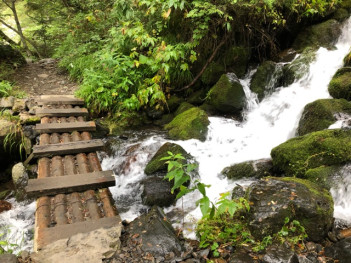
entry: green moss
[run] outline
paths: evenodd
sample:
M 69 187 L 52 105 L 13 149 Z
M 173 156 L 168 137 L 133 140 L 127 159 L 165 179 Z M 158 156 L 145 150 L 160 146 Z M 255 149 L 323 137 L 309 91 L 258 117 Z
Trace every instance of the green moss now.
M 274 88 L 274 84 L 272 81 L 274 77 L 274 74 L 276 70 L 276 65 L 277 64 L 272 61 L 264 61 L 258 68 L 256 72 L 253 76 L 250 85 L 250 89 L 258 95 L 259 100 L 261 100 L 264 98 L 265 92 L 267 89 Z
M 326 21 L 319 24 L 313 25 L 303 30 L 296 38 L 292 46 L 295 50 L 300 51 L 304 50 L 307 47 L 312 47 L 316 48 L 320 47 L 331 48 L 334 44 L 338 38 L 341 32 L 340 23 L 333 19 L 331 19 Z
M 347 9 L 343 8 L 338 8 L 340 9 L 337 9 L 334 13 L 332 18 L 336 20 L 341 22 L 345 20 L 349 17 L 349 13 Z
M 272 149 L 271 154 L 273 161 L 273 167 L 276 172 L 284 174 L 287 176 L 291 176 L 306 177 L 305 173 L 310 169 L 316 168 L 322 166 L 329 166 L 341 164 L 351 161 L 351 130 L 324 130 L 322 131 L 314 132 L 303 136 L 294 138 Z
M 350 67 L 351 65 L 351 52 L 350 52 L 344 57 L 343 61 L 344 63 L 344 67 Z
M 164 157 L 168 157 L 168 152 L 172 152 L 174 154 L 182 154 L 185 158 L 189 157 L 188 153 L 180 146 L 176 144 L 167 142 L 163 145 L 160 148 L 152 158 L 145 168 L 144 172 L 148 175 L 150 175 L 160 171 L 166 171 L 167 169 L 167 165 L 165 160 L 160 160 Z M 186 162 L 186 160 L 183 161 Z
M 343 67 L 336 72 L 329 84 L 328 89 L 329 92 L 332 97 L 338 99 L 343 98 L 347 100 L 351 100 L 351 67 Z
M 315 60 L 316 54 L 316 50 L 313 48 L 308 47 L 291 63 L 290 64 L 286 64 L 283 68 L 283 72 L 282 83 L 284 86 L 288 86 L 295 82 L 295 81 L 300 79 L 307 74 L 308 74 L 309 70 L 309 65 Z
M 183 102 L 183 104 L 182 102 L 176 111 L 175 114 L 176 116 L 194 107 L 195 107 L 195 106 L 187 102 Z
M 22 121 L 20 122 L 23 124 L 28 125 L 32 125 L 40 122 L 40 117 L 36 116 L 32 116 L 34 117 L 29 117 L 29 118 Z
M 343 0 L 343 2 L 342 0 L 340 4 L 339 4 L 341 8 L 343 8 L 350 12 L 351 10 L 351 0 Z
M 170 97 L 171 98 L 167 100 L 167 102 L 168 108 L 170 112 L 174 112 L 184 100 L 183 98 L 180 98 L 174 95 Z
M 307 170 L 305 174 L 305 177 L 309 180 L 319 185 L 324 188 L 329 189 L 330 189 L 331 185 L 330 179 L 332 175 L 336 173 L 339 169 L 339 167 L 337 166 L 320 166 L 320 167 L 312 169 Z
M 187 102 L 194 105 L 199 105 L 203 104 L 206 98 L 208 90 L 206 89 L 201 89 L 196 91 L 195 91 L 191 93 L 187 99 Z
M 256 172 L 253 166 L 250 162 L 244 162 L 242 163 L 236 164 L 232 166 L 224 168 L 221 173 L 225 175 L 227 178 L 232 179 L 239 179 L 244 178 L 255 177 L 256 176 Z
M 225 73 L 225 69 L 224 66 L 216 62 L 211 62 L 204 72 L 201 77 L 201 81 L 206 85 L 211 86 L 217 82 L 220 76 L 224 73 Z
M 177 139 L 186 140 L 194 138 L 203 141 L 206 139 L 208 128 L 209 122 L 207 114 L 202 110 L 198 108 L 194 107 L 176 116 L 169 124 L 165 125 L 165 129 L 169 131 L 169 136 L 173 139 Z
M 343 99 L 321 99 L 308 104 L 305 107 L 301 118 L 299 122 L 298 131 L 297 129 L 298 135 L 304 135 L 308 133 L 321 130 L 326 129 L 337 120 L 333 116 L 337 113 L 344 113 L 351 114 L 351 103 Z
M 233 73 L 229 73 L 221 76 L 219 80 L 211 89 L 208 94 L 206 102 L 214 107 L 218 111 L 224 113 L 236 113 L 240 112 L 243 108 L 245 104 L 245 94 L 242 86 L 239 81 Z
M 115 116 L 103 119 L 101 122 L 101 124 L 109 129 L 109 134 L 118 135 L 122 134 L 123 132 L 124 131 L 130 129 L 139 127 L 144 124 L 145 124 L 146 120 L 146 117 L 137 112 L 133 112 L 125 111 L 124 112 L 120 112 L 115 115 Z
M 247 47 L 241 46 L 232 46 L 231 48 L 227 49 L 226 50 L 223 56 L 226 67 L 231 71 L 229 72 L 233 72 L 240 78 L 244 77 L 247 70 L 249 60 L 250 56 L 250 51 Z

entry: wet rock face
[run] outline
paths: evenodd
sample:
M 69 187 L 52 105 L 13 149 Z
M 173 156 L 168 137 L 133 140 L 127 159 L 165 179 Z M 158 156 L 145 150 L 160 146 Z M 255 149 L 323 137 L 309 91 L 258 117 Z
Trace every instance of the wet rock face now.
M 299 260 L 296 254 L 292 251 L 282 246 L 272 246 L 266 250 L 266 254 L 264 256 L 262 260 L 262 263 L 283 263 L 281 262 L 290 263 L 299 263 Z
M 206 102 L 210 105 L 214 107 L 218 112 L 224 113 L 228 113 L 233 114 L 238 113 L 242 110 L 245 105 L 245 94 L 242 86 L 239 81 L 237 77 L 234 73 L 229 73 L 222 75 L 218 82 L 212 87 L 208 94 Z
M 284 224 L 284 220 L 287 216 L 291 220 L 298 220 L 304 226 L 309 239 L 313 241 L 317 242 L 325 238 L 333 223 L 333 201 L 328 191 L 322 189 L 316 185 L 306 180 L 286 177 L 287 178 L 265 178 L 251 186 L 248 199 L 251 207 L 249 217 L 249 227 L 253 235 L 257 238 L 261 239 L 267 235 L 271 235 L 278 232 Z
M 180 242 L 175 234 L 175 232 L 169 221 L 166 219 L 165 215 L 161 209 L 155 206 L 154 206 L 149 213 L 145 214 L 141 216 L 135 220 L 130 224 L 130 231 L 133 235 L 137 235 L 140 243 L 141 241 L 141 249 L 145 252 L 150 252 L 154 256 L 160 256 L 164 257 L 172 252 L 176 255 L 179 256 L 183 250 L 183 248 Z
M 346 239 L 345 239 L 338 242 L 329 247 L 326 247 L 325 250 L 325 254 L 326 256 L 334 259 L 334 260 L 338 260 L 339 263 L 347 263 L 351 262 L 351 237 Z
M 164 178 L 160 177 L 154 176 L 156 177 L 149 177 L 142 181 L 142 186 L 143 184 L 144 188 L 142 195 L 143 204 L 150 206 L 156 205 L 161 207 L 165 207 L 169 206 L 174 203 L 175 199 L 176 199 L 176 195 L 171 193 L 171 189 L 173 185 L 173 183 L 163 179 Z
M 271 159 L 259 159 L 261 160 L 249 161 L 241 163 L 240 163 L 224 168 L 221 173 L 223 174 L 230 179 L 234 179 L 249 178 L 253 177 L 255 178 L 259 178 L 270 175 L 272 167 L 272 163 Z
M 18 163 L 12 167 L 12 178 L 16 191 L 16 199 L 17 201 L 21 201 L 25 199 L 26 197 L 26 193 L 25 189 L 24 189 L 28 182 L 29 177 L 25 167 L 24 167 L 23 163 Z
M 328 89 L 329 92 L 332 97 L 338 99 L 345 99 L 349 101 L 351 100 L 351 67 L 343 67 L 336 72 L 329 84 Z
M 307 47 L 314 47 L 318 48 L 319 47 L 332 48 L 335 43 L 340 35 L 341 31 L 341 25 L 337 20 L 331 19 L 326 21 L 319 24 L 313 25 L 303 30 L 296 38 L 293 44 L 293 48 L 300 51 Z

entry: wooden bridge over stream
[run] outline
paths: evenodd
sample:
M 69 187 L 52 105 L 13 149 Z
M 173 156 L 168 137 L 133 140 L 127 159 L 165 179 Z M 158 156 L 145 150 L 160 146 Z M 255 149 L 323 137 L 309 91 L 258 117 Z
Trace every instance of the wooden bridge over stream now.
M 34 250 L 39 250 L 54 241 L 70 237 L 79 233 L 86 233 L 100 228 L 111 227 L 122 224 L 110 192 L 107 187 L 115 185 L 115 178 L 112 171 L 102 171 L 101 165 L 96 152 L 104 149 L 104 143 L 100 140 L 92 139 L 91 131 L 95 131 L 96 127 L 94 122 L 86 120 L 88 113 L 87 109 L 81 107 L 85 102 L 70 95 L 48 95 L 40 97 L 36 102 L 42 107 L 36 110 L 36 115 L 41 116 L 41 123 L 36 125 L 36 129 L 40 134 L 40 144 L 33 147 L 32 158 L 38 158 L 38 174 L 37 179 L 30 179 L 26 190 L 29 195 L 37 198 L 37 204 L 35 218 Z

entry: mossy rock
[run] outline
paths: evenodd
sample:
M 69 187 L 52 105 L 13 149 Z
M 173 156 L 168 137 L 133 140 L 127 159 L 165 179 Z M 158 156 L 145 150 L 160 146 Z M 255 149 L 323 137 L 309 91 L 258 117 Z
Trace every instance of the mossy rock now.
M 298 51 L 302 51 L 307 47 L 312 47 L 316 48 L 323 47 L 328 48 L 332 48 L 336 42 L 341 33 L 341 24 L 334 19 L 331 19 L 326 21 L 319 24 L 313 25 L 304 29 L 296 38 L 292 46 L 292 47 Z
M 202 89 L 198 90 L 189 95 L 188 99 L 187 97 L 187 102 L 194 105 L 198 106 L 203 104 L 206 98 L 208 90 L 206 89 Z
M 218 82 L 212 87 L 208 94 L 206 102 L 214 107 L 218 112 L 225 113 L 238 113 L 242 110 L 245 105 L 246 98 L 243 88 L 238 79 L 234 73 L 229 73 L 222 75 Z
M 231 47 L 225 51 L 224 56 L 224 62 L 228 70 L 235 73 L 239 78 L 243 78 L 246 74 L 250 57 L 250 51 L 247 47 L 241 46 L 233 46 Z
M 108 128 L 110 134 L 116 135 L 120 135 L 126 130 L 134 128 L 137 128 L 143 125 L 148 122 L 147 117 L 146 115 L 141 114 L 137 112 L 126 112 L 128 111 L 119 113 L 117 117 L 109 118 L 107 118 L 101 121 L 102 125 Z
M 169 156 L 168 152 L 172 152 L 174 154 L 182 154 L 184 158 L 189 158 L 190 156 L 180 145 L 172 143 L 166 142 L 168 143 L 163 144 L 160 148 L 148 163 L 144 170 L 145 174 L 150 175 L 154 174 L 157 172 L 167 171 L 167 165 L 165 160 L 160 160 L 163 158 Z
M 276 72 L 276 63 L 272 61 L 264 61 L 258 68 L 256 72 L 253 76 L 250 85 L 250 89 L 257 94 L 259 100 L 261 101 L 264 97 L 266 90 L 271 90 L 277 87 L 278 83 L 278 82 L 274 81 L 279 77 L 275 74 Z
M 322 166 L 306 171 L 305 176 L 308 180 L 324 188 L 329 189 L 334 186 L 334 179 L 333 177 L 340 171 L 343 166 L 339 166 L 335 165 L 336 166 Z
M 179 106 L 183 101 L 184 103 L 184 98 L 182 98 L 178 97 L 174 95 L 170 97 L 171 98 L 167 100 L 167 102 L 168 108 L 170 112 L 174 112 Z
M 283 68 L 283 74 L 282 79 L 281 81 L 283 86 L 288 86 L 300 79 L 309 73 L 309 65 L 315 60 L 316 56 L 316 50 L 312 48 L 306 48 L 296 59 L 289 64 L 286 64 Z
M 187 140 L 190 139 L 197 139 L 205 142 L 208 129 L 209 121 L 206 112 L 196 107 L 194 107 L 176 116 L 169 124 L 165 125 L 165 129 L 168 130 L 169 136 L 173 139 Z
M 348 18 L 350 14 L 349 13 L 347 9 L 343 8 L 338 8 L 340 9 L 337 9 L 334 13 L 332 18 L 340 22 L 342 22 Z
M 249 161 L 240 163 L 224 168 L 221 173 L 227 177 L 227 178 L 237 180 L 237 179 L 246 178 L 260 178 L 262 177 L 271 175 L 272 163 L 270 159 L 260 159 L 262 160 Z
M 351 0 L 345 0 L 341 1 L 340 5 L 339 3 L 340 8 L 344 8 L 345 9 L 349 12 L 351 12 Z
M 340 165 L 351 161 L 351 130 L 346 130 L 336 129 L 334 130 L 326 130 L 310 133 L 303 136 L 297 137 L 289 140 L 272 149 L 271 154 L 273 161 L 273 168 L 275 172 L 289 176 L 306 177 L 306 173 L 309 169 L 313 169 L 322 166 Z
M 26 64 L 26 61 L 24 57 L 18 50 L 13 48 L 9 45 L 0 44 L 0 62 L 4 62 L 10 64 L 18 66 L 25 64 Z
M 175 117 L 176 116 L 194 107 L 195 107 L 195 106 L 187 102 L 184 102 L 180 104 L 180 105 L 177 109 L 175 113 Z
M 205 70 L 201 77 L 201 82 L 208 86 L 212 86 L 213 85 L 218 81 L 219 77 L 220 76 L 225 73 L 225 69 L 223 65 L 219 63 L 215 62 L 211 62 Z
M 299 124 L 297 131 L 298 135 L 304 135 L 311 132 L 323 130 L 328 128 L 332 124 L 336 122 L 335 114 L 342 113 L 351 114 L 351 103 L 343 99 L 320 99 L 306 105 L 303 111 Z
M 344 63 L 344 67 L 350 67 L 351 65 L 351 52 L 350 52 L 344 57 L 343 61 Z
M 333 98 L 340 99 L 342 98 L 350 101 L 351 99 L 351 67 L 343 67 L 336 72 L 329 84 L 328 89 L 328 90 L 330 94 Z
M 280 231 L 284 224 L 285 217 L 288 217 L 290 221 L 295 220 L 299 221 L 305 229 L 309 239 L 314 242 L 322 241 L 327 235 L 333 224 L 333 214 L 334 206 L 332 197 L 328 191 L 313 183 L 307 180 L 291 177 L 278 178 L 274 177 L 269 177 L 257 182 L 250 186 L 248 199 L 250 203 L 249 222 L 249 228 L 253 236 L 260 239 L 268 235 L 272 235 Z
M 162 127 L 167 124 L 171 122 L 175 116 L 174 113 L 169 113 L 171 114 L 165 114 L 161 117 L 162 118 L 158 120 L 154 120 L 153 123 L 154 124 L 158 126 L 161 126 Z

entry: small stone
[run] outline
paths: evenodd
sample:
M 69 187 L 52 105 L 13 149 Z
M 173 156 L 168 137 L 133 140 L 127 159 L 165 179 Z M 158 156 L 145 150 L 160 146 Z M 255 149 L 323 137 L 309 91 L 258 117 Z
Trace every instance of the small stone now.
M 8 97 L 5 97 L 1 98 L 0 103 L 0 108 L 12 108 L 14 104 L 15 100 L 16 99 L 12 96 Z
M 47 74 L 38 74 L 38 77 L 41 78 L 45 79 L 46 78 L 50 75 Z
M 4 200 L 0 200 L 0 213 L 4 212 L 5 211 L 11 210 L 12 206 L 11 203 L 8 202 Z
M 308 251 L 315 251 L 316 249 L 316 244 L 312 242 L 307 242 L 306 245 L 305 245 Z
M 25 110 L 26 108 L 26 99 L 16 99 L 12 108 L 13 111 L 16 112 L 20 112 Z
M 207 249 L 199 251 L 199 257 L 203 258 L 207 258 L 210 252 L 210 249 Z

